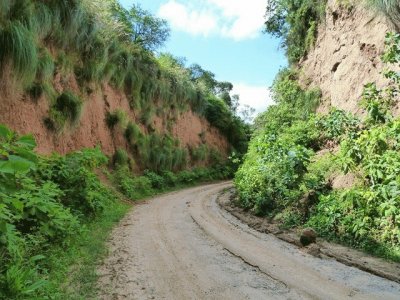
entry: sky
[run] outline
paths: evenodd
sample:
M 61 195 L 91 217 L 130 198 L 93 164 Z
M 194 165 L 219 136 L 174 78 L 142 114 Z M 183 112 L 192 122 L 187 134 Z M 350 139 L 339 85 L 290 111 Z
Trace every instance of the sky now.
M 188 64 L 196 63 L 215 74 L 218 81 L 230 81 L 234 86 L 233 94 L 239 94 L 241 105 L 247 104 L 256 109 L 257 113 L 264 111 L 272 102 L 269 89 L 277 72 L 287 64 L 283 51 L 279 46 L 279 41 L 266 34 L 262 33 L 265 10 L 268 0 L 119 0 L 126 8 L 130 8 L 134 2 L 157 16 L 167 20 L 171 29 L 171 35 L 161 52 L 168 52 L 178 57 L 185 57 Z

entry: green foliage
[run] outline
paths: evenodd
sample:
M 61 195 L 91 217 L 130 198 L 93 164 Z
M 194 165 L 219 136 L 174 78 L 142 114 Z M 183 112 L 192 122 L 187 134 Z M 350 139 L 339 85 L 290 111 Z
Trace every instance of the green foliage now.
M 123 25 L 128 40 L 148 50 L 154 51 L 161 47 L 165 43 L 169 36 L 169 28 L 167 23 L 165 20 L 155 17 L 149 12 L 143 9 L 137 4 L 133 5 L 130 10 L 125 10 L 119 3 L 115 3 L 113 8 L 118 19 Z
M 85 150 L 64 156 L 54 155 L 48 158 L 38 157 L 34 151 L 36 144 L 34 139 L 30 136 L 19 136 L 1 124 L 0 129 L 0 278 L 0 299 L 48 298 L 49 294 L 49 282 L 44 280 L 44 274 L 48 271 L 43 254 L 47 248 L 56 245 L 68 247 L 67 241 L 71 235 L 79 233 L 82 227 L 82 223 L 102 213 L 104 208 L 113 204 L 115 195 L 102 185 L 94 173 L 94 169 L 106 163 L 107 159 L 99 149 Z
M 158 174 L 148 170 L 147 169 L 144 173 L 144 177 L 145 176 L 150 180 L 152 188 L 162 190 L 166 188 L 167 184 L 167 183 L 163 176 L 159 175 Z
M 307 172 L 307 167 L 314 152 L 319 146 L 318 138 L 319 134 L 316 122 L 312 114 L 319 100 L 319 93 L 315 91 L 304 91 L 297 83 L 296 73 L 290 70 L 282 70 L 276 79 L 272 88 L 273 96 L 277 104 L 271 107 L 256 120 L 257 131 L 251 142 L 243 164 L 235 175 L 235 184 L 239 191 L 242 205 L 258 214 L 271 214 L 275 210 L 283 209 L 301 197 L 304 191 L 301 190 L 304 176 Z
M 152 184 L 149 178 L 145 176 L 141 176 L 137 177 L 133 175 L 127 166 L 125 166 L 117 169 L 114 174 L 113 179 L 114 183 L 123 194 L 132 200 L 137 200 L 142 198 L 147 197 L 153 194 Z
M 135 123 L 129 122 L 125 130 L 124 135 L 127 141 L 130 145 L 137 143 L 142 136 L 143 135 L 140 129 Z
M 400 81 L 397 73 L 389 69 L 383 72 L 389 83 L 381 90 L 373 82 L 365 86 L 361 104 L 368 114 L 362 121 L 351 114 L 334 108 L 328 115 L 315 117 L 306 101 L 315 102 L 298 85 L 292 72 L 285 71 L 278 76 L 273 87 L 273 95 L 277 103 L 256 121 L 257 130 L 251 142 L 243 164 L 236 173 L 235 184 L 238 189 L 242 206 L 261 214 L 271 214 L 289 226 L 312 226 L 322 235 L 369 251 L 378 255 L 396 260 L 400 260 L 400 234 L 399 227 L 400 204 L 399 200 L 400 188 L 400 120 L 391 116 L 391 107 L 400 93 Z M 384 62 L 397 65 L 400 61 L 400 35 L 388 34 L 386 41 L 386 51 L 383 57 Z M 351 173 L 354 181 L 349 187 L 338 190 L 332 190 L 331 180 L 337 175 L 345 175 Z M 324 151 L 314 156 L 313 150 L 318 150 L 321 145 L 339 145 L 339 149 L 331 153 Z
M 91 150 L 84 150 L 64 156 L 55 155 L 42 161 L 40 167 L 40 174 L 43 179 L 54 182 L 59 185 L 65 194 L 61 200 L 64 205 L 71 208 L 74 212 L 88 216 L 95 214 L 103 210 L 114 197 L 103 187 L 99 180 L 93 172 L 93 169 L 106 163 L 107 159 L 98 148 Z
M 205 116 L 212 126 L 214 126 L 219 129 L 221 133 L 225 135 L 232 146 L 235 150 L 242 154 L 246 152 L 250 133 L 250 126 L 246 124 L 237 116 L 236 117 L 223 100 L 220 99 L 212 95 L 208 96 L 208 101 L 205 112 Z
M 0 49 L 0 70 L 3 70 L 7 63 L 11 63 L 16 72 L 15 73 L 24 84 L 25 85 L 29 85 L 34 80 L 38 64 L 38 57 L 37 48 L 33 34 L 19 21 L 8 21 L 0 27 L 0 43 L 2 46 Z
M 319 126 L 322 134 L 322 138 L 326 140 L 336 142 L 341 141 L 343 137 L 348 135 L 355 136 L 357 131 L 359 130 L 360 120 L 351 114 L 339 109 L 333 108 L 328 115 L 319 118 L 317 122 L 317 126 Z
M 122 127 L 124 127 L 127 117 L 125 112 L 119 109 L 116 110 L 112 112 L 107 112 L 106 114 L 105 121 L 107 125 L 110 129 L 113 129 L 118 125 Z
M 209 152 L 209 150 L 206 144 L 201 144 L 196 148 L 192 149 L 191 154 L 192 159 L 196 162 L 201 161 L 207 161 Z
M 156 172 L 169 171 L 179 171 L 187 166 L 188 152 L 186 148 L 181 148 L 178 140 L 169 135 L 160 135 L 156 133 L 153 133 L 142 137 L 138 140 L 137 147 L 141 165 L 144 169 L 148 169 Z
M 71 91 L 66 91 L 59 95 L 56 99 L 50 110 L 49 117 L 45 121 L 46 126 L 50 129 L 58 131 L 62 131 L 66 124 L 75 125 L 79 122 L 81 114 L 83 103 L 81 99 Z
M 121 166 L 125 166 L 128 165 L 129 161 L 129 157 L 126 151 L 122 149 L 118 148 L 114 154 L 112 159 L 113 165 L 117 167 Z
M 306 55 L 308 51 L 314 44 L 315 38 L 317 34 L 317 28 L 320 22 L 323 20 L 327 1 L 311 0 L 297 1 L 299 0 L 273 0 L 268 3 L 265 16 L 266 20 L 265 25 L 265 31 L 275 36 L 283 39 L 282 43 L 290 63 L 293 64 L 297 63 L 302 57 Z

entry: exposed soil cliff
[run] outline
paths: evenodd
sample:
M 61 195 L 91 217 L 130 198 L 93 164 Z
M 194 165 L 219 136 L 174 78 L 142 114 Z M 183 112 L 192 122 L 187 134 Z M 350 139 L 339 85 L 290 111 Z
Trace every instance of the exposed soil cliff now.
M 394 29 L 393 25 L 385 18 L 364 7 L 359 1 L 353 1 L 354 5 L 342 4 L 336 0 L 328 0 L 325 23 L 320 26 L 315 47 L 301 63 L 303 84 L 320 87 L 323 97 L 323 102 L 320 108 L 320 112 L 326 112 L 332 106 L 356 113 L 361 113 L 358 103 L 365 84 L 371 82 L 377 82 L 378 86 L 385 82 L 381 73 L 384 67 L 381 61 L 380 57 L 384 49 L 384 42 L 386 33 Z
M 71 128 L 66 128 L 62 133 L 57 133 L 47 128 L 44 123 L 44 119 L 49 115 L 49 101 L 43 96 L 34 101 L 28 94 L 22 92 L 9 76 L 10 72 L 6 71 L 0 81 L 0 123 L 6 124 L 21 134 L 32 133 L 36 138 L 38 145 L 37 149 L 39 153 L 48 154 L 54 151 L 63 154 L 86 147 L 92 147 L 99 145 L 106 154 L 112 155 L 117 148 L 129 148 L 121 129 L 117 128 L 110 130 L 106 124 L 105 119 L 106 112 L 110 112 L 119 109 L 125 111 L 129 119 L 140 125 L 140 115 L 130 108 L 128 99 L 124 93 L 113 88 L 107 83 L 89 90 L 82 91 L 74 77 L 70 76 L 66 79 L 56 74 L 53 84 L 58 93 L 68 89 L 80 95 L 84 102 L 80 123 Z M 192 148 L 204 143 L 210 148 L 215 148 L 223 154 L 227 154 L 230 146 L 226 139 L 217 129 L 212 127 L 206 119 L 195 114 L 190 110 L 183 112 L 175 112 L 174 121 L 168 129 L 166 115 L 153 116 L 152 124 L 148 126 L 139 125 L 144 133 L 154 130 L 160 133 L 170 132 L 174 137 L 180 140 L 180 145 L 188 148 Z

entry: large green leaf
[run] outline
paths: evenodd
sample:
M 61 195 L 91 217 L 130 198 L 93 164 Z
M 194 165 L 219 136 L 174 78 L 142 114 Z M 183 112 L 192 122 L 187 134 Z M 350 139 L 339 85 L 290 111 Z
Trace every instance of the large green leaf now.
M 9 155 L 9 160 L 5 161 L 0 161 L 0 173 L 11 174 L 22 173 L 26 173 L 35 168 L 35 164 L 32 162 L 28 160 L 18 156 L 13 155 Z
M 33 152 L 29 150 L 23 149 L 16 149 L 16 154 L 20 157 L 30 161 L 33 163 L 37 163 L 38 159 L 36 154 Z
M 33 136 L 31 135 L 25 135 L 18 138 L 18 139 L 16 143 L 19 145 L 27 147 L 30 149 L 34 149 L 37 145 L 35 140 Z

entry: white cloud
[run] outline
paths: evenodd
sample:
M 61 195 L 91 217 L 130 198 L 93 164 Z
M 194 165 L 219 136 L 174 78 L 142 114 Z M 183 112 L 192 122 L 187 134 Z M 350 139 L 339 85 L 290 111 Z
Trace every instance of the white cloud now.
M 258 86 L 250 85 L 243 83 L 233 83 L 234 87 L 232 94 L 238 94 L 240 97 L 240 101 L 241 107 L 248 105 L 256 109 L 256 114 L 260 113 L 266 110 L 268 106 L 272 105 L 274 103 L 271 96 L 270 90 L 265 86 Z
M 260 32 L 264 23 L 264 16 L 265 10 L 268 0 L 195 0 L 191 1 L 175 0 L 169 0 L 160 7 L 158 14 L 169 22 L 174 29 L 186 32 L 195 35 L 200 35 L 207 36 L 211 34 L 219 35 L 237 40 L 242 40 L 256 37 Z
M 158 14 L 161 17 L 169 21 L 172 27 L 195 35 L 200 35 L 207 36 L 217 28 L 217 19 L 210 10 L 196 10 L 186 5 L 184 5 L 173 0 L 171 0 L 160 7 Z

